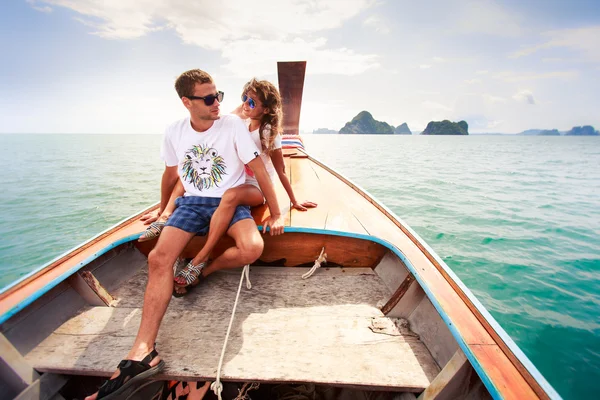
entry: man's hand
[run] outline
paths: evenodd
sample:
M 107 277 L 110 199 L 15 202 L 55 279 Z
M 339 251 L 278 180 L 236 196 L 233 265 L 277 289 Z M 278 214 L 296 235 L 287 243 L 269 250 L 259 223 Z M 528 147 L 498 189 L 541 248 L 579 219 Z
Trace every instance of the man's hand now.
M 275 235 L 284 234 L 284 227 L 283 220 L 280 214 L 275 216 L 271 216 L 263 222 L 263 234 L 267 232 L 267 227 L 270 227 L 270 232 L 271 236 Z
M 301 203 L 297 203 L 297 202 L 292 204 L 292 208 L 301 211 L 306 211 L 310 208 L 314 208 L 317 207 L 317 203 L 316 203 L 309 201 L 305 201 Z
M 140 220 L 144 222 L 144 225 L 148 225 L 157 220 L 159 215 L 160 214 L 158 209 L 155 210 L 150 212 L 143 215 L 140 219 Z

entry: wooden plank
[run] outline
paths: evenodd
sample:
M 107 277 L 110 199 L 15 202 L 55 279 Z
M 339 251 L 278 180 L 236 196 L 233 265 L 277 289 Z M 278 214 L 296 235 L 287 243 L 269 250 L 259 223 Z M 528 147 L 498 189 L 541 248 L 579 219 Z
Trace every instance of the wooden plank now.
M 346 237 L 296 232 L 289 232 L 277 236 L 263 235 L 264 247 L 260 260 L 270 262 L 284 258 L 287 260 L 282 266 L 296 266 L 314 262 L 324 246 L 328 255 L 328 262 L 346 267 L 373 268 L 379 261 L 385 252 L 386 248 L 379 244 L 368 240 Z M 188 258 L 194 257 L 200 251 L 207 238 L 196 236 L 184 250 L 182 256 Z M 234 245 L 233 239 L 225 237 L 217 245 L 212 254 L 213 259 L 224 252 L 228 248 Z M 151 250 L 151 246 L 147 245 L 142 250 L 147 253 Z
M 347 202 L 351 200 L 355 193 L 345 185 L 332 187 L 329 181 L 323 180 L 308 159 L 293 158 L 291 163 L 292 167 L 292 184 L 295 193 L 300 193 L 302 197 L 297 194 L 297 198 L 308 199 L 317 203 L 318 207 L 307 212 L 292 211 L 292 226 L 307 227 L 363 234 L 369 234 L 347 207 Z
M 7 339 L 4 335 L 0 334 L 0 376 L 1 380 L 7 383 L 12 389 L 18 393 L 24 389 L 40 376 L 25 359 Z
M 296 210 L 292 210 L 291 217 L 291 225 L 295 227 L 305 227 L 310 228 L 325 229 L 328 212 L 328 207 L 325 201 L 323 194 L 325 190 L 322 186 L 314 170 L 312 169 L 310 161 L 306 159 L 291 159 L 290 168 L 290 176 L 292 187 L 297 199 L 308 199 L 318 203 L 317 207 L 306 212 L 301 212 Z
M 518 370 L 514 368 L 512 362 L 500 348 L 498 345 L 474 345 L 470 347 L 475 356 L 485 367 L 488 374 L 502 395 L 504 399 L 509 400 L 536 399 L 544 396 L 540 396 L 534 390 L 521 376 Z
M 357 305 L 367 305 L 367 309 L 361 309 L 361 313 L 369 312 L 368 316 L 379 316 L 383 314 L 376 308 L 377 303 L 389 296 L 389 292 L 378 277 L 368 268 L 321 268 L 311 278 L 304 280 L 300 277 L 310 268 L 255 267 L 251 267 L 250 277 L 253 285 L 252 291 L 242 293 L 242 301 L 238 306 L 238 312 L 266 312 L 273 308 L 300 308 L 304 307 L 321 308 L 326 312 L 328 304 L 339 309 L 343 305 L 350 305 L 349 310 L 354 310 Z M 226 308 L 226 312 L 230 308 L 228 299 L 234 298 L 239 282 L 239 269 L 216 272 L 188 296 L 180 299 L 172 299 L 171 306 L 175 310 L 183 304 L 197 302 Z M 147 271 L 143 269 L 113 292 L 120 300 L 118 307 L 136 308 L 142 304 L 147 280 Z
M 473 371 L 468 360 L 462 351 L 459 349 L 433 381 L 418 398 L 418 400 L 451 400 L 461 398 L 465 393 L 468 386 L 468 380 L 471 372 Z
M 416 281 L 414 277 L 410 272 L 405 279 L 401 284 L 396 291 L 388 301 L 381 309 L 381 310 L 384 315 L 388 315 L 390 312 L 398 303 L 403 297 L 409 289 L 411 285 Z
M 66 376 L 46 373 L 19 394 L 14 400 L 65 400 L 58 392 L 68 381 Z
M 116 303 L 116 299 L 111 296 L 90 271 L 82 271 L 72 275 L 69 279 L 69 283 L 90 305 L 99 306 L 114 306 Z
M 375 305 L 388 291 L 374 273 L 345 275 L 341 270 L 333 269 L 304 281 L 299 277 L 306 269 L 293 269 L 265 267 L 253 269 L 251 273 L 253 289 L 242 291 L 224 362 L 223 377 L 229 380 L 286 382 L 303 382 L 385 388 L 417 392 L 423 390 L 440 370 L 426 348 L 414 335 L 392 335 L 376 333 L 372 330 L 372 318 L 384 318 Z M 159 333 L 158 350 L 168 364 L 162 379 L 214 379 L 219 356 L 239 278 L 239 271 L 217 272 L 187 297 L 172 300 Z M 130 301 L 139 307 L 142 294 L 141 287 L 136 286 L 141 279 L 133 279 L 122 287 L 123 300 L 118 308 L 94 307 L 66 323 L 26 357 L 41 371 L 76 371 L 81 374 L 110 376 L 117 362 L 133 342 L 141 315 L 141 309 L 128 307 Z

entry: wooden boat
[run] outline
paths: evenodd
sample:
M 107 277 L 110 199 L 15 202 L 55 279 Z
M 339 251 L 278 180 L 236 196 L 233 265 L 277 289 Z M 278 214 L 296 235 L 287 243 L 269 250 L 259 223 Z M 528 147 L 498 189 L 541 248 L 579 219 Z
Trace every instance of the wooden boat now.
M 226 349 L 221 378 L 230 382 L 258 382 L 264 385 L 302 383 L 330 389 L 330 398 L 373 398 L 376 391 L 381 398 L 458 399 L 497 398 L 513 399 L 556 398 L 560 397 L 481 304 L 427 244 L 397 216 L 354 183 L 315 158 L 298 145 L 297 137 L 285 151 L 286 169 L 297 197 L 317 201 L 318 207 L 305 213 L 285 208 L 286 234 L 277 237 L 265 236 L 264 254 L 251 268 L 252 290 L 243 288 Z M 36 399 L 77 397 L 93 392 L 100 379 L 111 376 L 119 359 L 128 352 L 139 326 L 147 269 L 146 257 L 156 242 L 137 243 L 136 239 L 145 228 L 138 218 L 158 204 L 123 221 L 21 279 L 0 294 L 1 351 L 0 390 L 3 398 Z M 188 296 L 172 300 L 160 330 L 157 346 L 167 367 L 158 378 L 194 381 L 214 380 L 240 277 L 240 270 L 217 272 Z M 284 130 L 297 135 L 305 68 L 305 62 L 278 63 L 279 83 L 284 103 Z M 301 278 L 324 249 L 327 262 L 308 279 Z M 183 253 L 190 258 L 202 247 L 204 239 L 196 236 Z M 149 390 L 156 391 L 158 383 L 132 394 L 130 398 L 150 398 Z M 269 213 L 265 207 L 252 211 L 258 225 Z M 231 245 L 230 238 L 223 238 L 214 255 Z M 280 204 L 288 204 L 284 189 L 277 187 Z

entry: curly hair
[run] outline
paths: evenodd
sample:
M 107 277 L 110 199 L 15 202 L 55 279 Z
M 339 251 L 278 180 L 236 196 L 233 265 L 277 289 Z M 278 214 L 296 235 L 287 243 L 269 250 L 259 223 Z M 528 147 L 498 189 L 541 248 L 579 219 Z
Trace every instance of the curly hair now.
M 261 117 L 259 133 L 263 150 L 271 152 L 273 149 L 274 142 L 277 136 L 282 133 L 282 102 L 280 94 L 278 90 L 271 82 L 264 80 L 258 80 L 255 77 L 244 85 L 243 93 L 246 94 L 250 91 L 254 91 L 258 97 L 263 106 L 269 110 Z
M 194 87 L 196 83 L 213 83 L 213 78 L 206 72 L 199 69 L 193 69 L 182 73 L 177 79 L 175 83 L 175 88 L 180 98 L 185 97 L 189 97 L 194 95 Z

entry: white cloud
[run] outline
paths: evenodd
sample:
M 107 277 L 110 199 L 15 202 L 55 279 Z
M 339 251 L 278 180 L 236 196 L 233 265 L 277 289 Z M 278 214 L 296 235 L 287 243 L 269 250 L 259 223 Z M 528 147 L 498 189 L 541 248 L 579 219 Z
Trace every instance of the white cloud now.
M 476 74 L 481 75 L 485 75 L 489 73 L 489 71 L 487 70 L 480 70 L 476 71 Z
M 569 80 L 578 77 L 579 73 L 577 71 L 570 70 L 566 71 L 556 71 L 540 73 L 523 73 L 511 71 L 507 71 L 501 72 L 495 75 L 494 78 L 502 80 L 511 83 L 544 79 L 548 79 L 557 78 Z
M 440 57 L 433 57 L 433 61 L 437 63 L 442 63 L 446 60 L 444 58 Z
M 41 7 L 36 5 L 36 0 L 26 0 L 27 3 L 31 5 L 32 8 L 38 11 L 45 13 L 50 13 L 54 10 L 51 7 L 47 6 L 45 6 Z
M 530 90 L 520 90 L 520 91 L 516 93 L 513 97 L 516 101 L 528 104 L 536 104 L 533 94 Z
M 371 0 L 333 0 L 325 2 L 306 1 L 284 2 L 277 0 L 254 0 L 250 6 L 242 8 L 237 0 L 222 0 L 218 2 L 193 2 L 169 0 L 40 0 L 45 3 L 68 8 L 80 14 L 79 20 L 95 29 L 92 33 L 105 38 L 116 39 L 132 39 L 141 37 L 153 31 L 168 28 L 176 32 L 183 42 L 211 50 L 221 50 L 230 71 L 239 71 L 232 65 L 240 61 L 239 53 L 251 54 L 251 59 L 258 59 L 257 55 L 273 54 L 268 61 L 288 54 L 293 55 L 282 59 L 296 59 L 305 54 L 316 65 L 311 73 L 340 73 L 348 75 L 356 74 L 378 66 L 375 55 L 369 54 L 360 54 L 348 48 L 327 48 L 320 32 L 340 27 L 345 21 L 356 16 L 374 4 Z M 247 76 L 247 69 L 242 73 Z M 247 46 L 261 46 L 251 48 Z
M 577 51 L 583 55 L 589 61 L 596 62 L 600 62 L 600 40 L 597 39 L 600 37 L 600 26 L 594 26 L 582 28 L 557 30 L 546 32 L 541 35 L 550 38 L 543 43 L 538 45 L 524 48 L 510 55 L 511 58 L 517 58 L 530 55 L 541 50 L 555 48 L 566 48 Z
M 478 78 L 474 78 L 474 79 L 465 80 L 465 83 L 470 84 L 477 84 L 482 83 L 482 80 Z
M 427 64 L 423 64 L 418 67 L 421 69 L 430 69 L 431 67 L 431 65 Z
M 386 22 L 380 17 L 376 15 L 370 15 L 363 23 L 363 25 L 373 29 L 377 32 L 383 34 L 387 34 L 391 32 L 391 30 Z
M 275 63 L 282 60 L 306 60 L 308 73 L 313 74 L 320 74 L 335 73 L 343 75 L 356 75 L 379 66 L 376 55 L 368 55 L 358 54 L 348 48 L 330 49 L 325 49 L 326 39 L 320 38 L 311 42 L 300 39 L 296 39 L 291 42 L 257 39 L 239 40 L 226 45 L 222 50 L 222 56 L 229 61 L 224 67 L 240 77 L 247 77 L 249 71 L 257 75 L 266 74 L 272 71 Z

